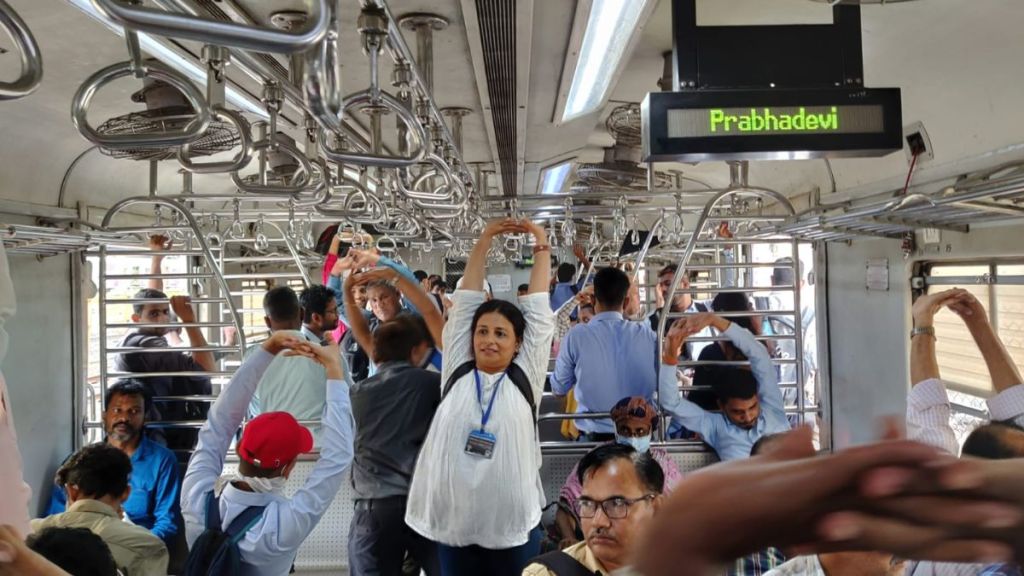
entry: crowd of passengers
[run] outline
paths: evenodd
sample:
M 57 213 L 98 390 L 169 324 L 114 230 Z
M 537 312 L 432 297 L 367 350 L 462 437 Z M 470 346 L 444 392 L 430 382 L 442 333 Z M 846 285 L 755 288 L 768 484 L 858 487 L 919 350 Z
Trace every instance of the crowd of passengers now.
M 693 301 L 689 277 L 670 266 L 659 273 L 659 306 L 671 297 L 672 318 L 641 314 L 639 289 L 626 271 L 611 265 L 585 275 L 562 263 L 553 278 L 545 229 L 527 220 L 489 223 L 471 252 L 460 285 L 449 297 L 443 282 L 370 250 L 341 250 L 340 236 L 330 244 L 322 282 L 297 293 L 285 286 L 270 287 L 262 300 L 269 337 L 247 350 L 241 366 L 213 404 L 200 398 L 212 392 L 208 373 L 216 369 L 188 297 L 165 295 L 157 279 L 137 295 L 132 320 L 140 324 L 120 345 L 156 351 L 124 351 L 115 363 L 123 378 L 105 390 L 102 441 L 71 454 L 58 469 L 54 486 L 34 487 L 51 498 L 44 517 L 31 520 L 5 384 L 0 377 L 0 575 L 289 574 L 299 549 L 347 481 L 356 494 L 346 556 L 353 575 L 705 575 L 1018 575 L 1024 550 L 1024 387 L 1018 370 L 974 296 L 958 289 L 920 296 L 913 305 L 911 387 L 905 424 L 889 422 L 875 444 L 816 456 L 810 427 L 792 427 L 787 411 L 799 380 L 813 380 L 813 362 L 777 362 L 790 354 L 744 292 L 721 292 L 712 302 Z M 987 401 L 991 420 L 970 435 L 960 454 L 935 353 L 934 315 L 945 307 L 963 319 L 988 367 L 996 395 Z M 566 397 L 568 411 L 584 416 L 562 426 L 567 436 L 597 445 L 577 463 L 558 494 L 553 524 L 541 525 L 548 498 L 542 487 L 537 411 L 545 389 Z M 531 234 L 535 264 L 515 303 L 493 298 L 485 279 L 490 243 L 504 234 Z M 684 476 L 669 453 L 651 444 L 665 421 L 672 436 L 701 439 L 724 462 Z M 2 322 L 16 311 L 6 258 L 0 247 L 0 363 L 8 346 Z M 790 259 L 773 273 L 773 285 L 800 289 L 801 266 Z M 173 313 L 182 324 L 193 352 L 175 351 Z M 153 273 L 159 275 L 167 238 L 153 237 Z M 301 456 L 319 448 L 310 473 L 292 477 Z M 582 269 L 595 270 L 582 251 L 576 250 Z M 793 300 L 768 306 L 790 311 Z M 657 331 L 667 330 L 659 356 Z M 198 433 L 180 422 L 201 421 Z M 238 465 L 225 460 L 233 448 Z

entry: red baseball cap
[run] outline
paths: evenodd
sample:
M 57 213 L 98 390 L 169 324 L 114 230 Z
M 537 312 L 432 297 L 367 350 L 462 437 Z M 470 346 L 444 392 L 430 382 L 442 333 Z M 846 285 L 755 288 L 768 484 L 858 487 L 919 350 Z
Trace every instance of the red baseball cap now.
M 286 412 L 268 412 L 260 415 L 250 421 L 245 427 L 237 451 L 240 458 L 262 469 L 272 470 L 291 463 L 299 454 L 311 452 L 313 445 L 313 437 L 309 430 L 299 424 L 293 416 Z

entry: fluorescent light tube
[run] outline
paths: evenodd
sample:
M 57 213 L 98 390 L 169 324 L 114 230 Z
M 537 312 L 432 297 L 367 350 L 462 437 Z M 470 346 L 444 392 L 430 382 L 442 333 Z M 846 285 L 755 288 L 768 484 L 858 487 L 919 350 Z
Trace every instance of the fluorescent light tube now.
M 205 87 L 207 80 L 206 69 L 184 57 L 160 41 L 147 33 L 137 33 L 142 50 L 156 58 L 165 64 L 182 73 L 200 87 Z M 265 120 L 269 120 L 269 115 L 261 103 L 231 86 L 226 86 L 225 97 L 227 102 L 245 112 L 256 115 Z M 107 19 L 94 8 L 90 0 L 66 0 L 71 4 L 104 25 L 119 36 L 124 38 L 124 30 L 122 26 Z
M 540 189 L 541 194 L 558 194 L 563 192 L 565 184 L 571 171 L 572 161 L 567 161 L 547 168 L 542 171 L 542 177 Z
M 593 0 L 577 63 L 562 116 L 564 122 L 596 111 L 604 101 L 616 72 L 649 0 Z

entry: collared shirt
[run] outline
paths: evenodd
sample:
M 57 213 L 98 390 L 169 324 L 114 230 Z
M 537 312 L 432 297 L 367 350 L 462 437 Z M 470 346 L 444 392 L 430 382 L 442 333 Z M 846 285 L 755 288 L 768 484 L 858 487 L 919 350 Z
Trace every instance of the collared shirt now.
M 594 555 L 584 541 L 562 550 L 562 553 L 566 554 L 578 561 L 589 570 L 600 575 L 607 575 L 609 572 Z M 527 566 L 523 571 L 522 576 L 559 576 L 543 565 L 534 563 Z
M 289 573 L 299 547 L 323 516 L 344 480 L 344 472 L 351 462 L 353 429 L 347 383 L 341 380 L 327 380 L 326 399 L 322 420 L 320 456 L 304 485 L 296 490 L 291 498 L 279 493 L 258 493 L 242 491 L 228 484 L 220 495 L 220 512 L 224 529 L 246 508 L 252 506 L 266 506 L 263 515 L 239 543 L 242 565 L 241 574 L 248 576 L 280 576 Z M 263 374 L 275 357 L 260 347 L 243 363 L 211 409 L 208 420 L 199 433 L 199 443 L 190 461 L 182 486 L 182 510 L 185 521 L 187 538 L 190 548 L 205 528 L 207 495 L 223 472 L 225 455 L 245 415 L 248 404 Z
M 354 489 L 359 499 L 372 499 L 407 495 L 419 451 L 425 439 L 441 395 L 440 374 L 413 367 L 407 362 L 389 362 L 381 365 L 377 374 L 353 386 L 350 394 L 356 427 L 355 452 L 352 469 L 352 480 Z
M 134 524 L 150 530 L 157 537 L 170 545 L 178 531 L 178 522 L 180 518 L 180 485 L 177 459 L 173 452 L 161 445 L 151 440 L 143 433 L 139 445 L 131 456 L 132 472 L 130 478 L 131 495 L 123 505 L 124 512 Z M 47 515 L 59 514 L 66 510 L 66 494 L 63 487 L 56 485 L 52 491 Z
M 326 381 L 325 370 L 321 365 L 306 358 L 281 354 L 274 358 L 260 380 L 249 407 L 250 417 L 266 412 L 281 411 L 291 413 L 299 422 L 318 420 L 323 412 L 326 395 Z M 304 325 L 300 331 L 285 331 L 311 342 L 322 342 Z M 320 424 L 306 425 L 313 434 L 315 444 L 319 445 Z M 257 348 L 250 348 L 249 355 Z
M 575 388 L 577 407 L 576 413 L 607 412 L 622 398 L 634 396 L 652 399 L 657 385 L 656 359 L 657 355 L 656 333 L 643 323 L 627 321 L 620 312 L 603 312 L 595 315 L 589 323 L 572 328 L 562 340 L 554 371 L 551 377 L 551 385 L 553 393 L 563 396 L 571 389 Z M 609 419 L 596 420 L 577 420 L 576 425 L 582 432 L 597 433 L 614 433 L 614 425 Z
M 764 576 L 827 576 L 823 568 L 817 555 L 811 555 L 809 556 L 798 556 L 786 562 L 777 568 L 770 571 Z
M 83 499 L 72 504 L 66 512 L 42 519 L 31 520 L 32 531 L 37 533 L 48 528 L 86 528 L 101 538 L 108 546 L 118 568 L 124 572 L 126 576 L 150 576 L 160 574 L 166 574 L 169 557 L 166 546 L 161 540 L 144 528 L 126 523 L 120 519 L 113 508 L 97 500 Z
M 534 418 L 524 397 L 512 382 L 507 380 L 495 389 L 503 374 L 479 373 L 483 398 L 488 399 L 496 394 L 486 431 L 497 437 L 493 457 L 488 459 L 464 452 L 469 433 L 480 428 L 482 412 L 477 396 L 474 373 L 470 372 L 457 381 L 438 408 L 417 462 L 409 497 L 405 522 L 416 532 L 433 541 L 456 547 L 476 545 L 492 549 L 505 549 L 526 544 L 531 531 L 539 524 L 545 500 L 539 471 L 542 463 Z M 527 375 L 535 400 L 542 397 L 555 321 L 545 293 L 533 293 L 519 299 L 527 323 L 519 353 L 513 361 Z M 444 330 L 445 354 L 441 382 L 446 382 L 455 369 L 472 359 L 472 319 L 477 308 L 485 302 L 485 292 L 458 290 L 453 296 L 454 304 Z
M 906 421 L 908 439 L 939 448 L 955 456 L 960 452 L 959 443 L 950 422 L 951 409 L 945 384 L 940 379 L 930 378 L 914 385 L 908 396 Z M 993 421 L 1007 421 L 1024 428 L 1024 385 L 1017 385 L 1007 389 L 987 400 L 988 409 Z
M 31 490 L 23 478 L 22 462 L 17 442 L 17 438 L 5 381 L 0 371 L 0 464 L 0 523 L 14 526 L 23 534 L 29 533 L 29 519 L 28 508 L 31 497 Z M 0 366 L 6 356 L 8 336 L 3 324 L 16 313 L 16 301 L 5 250 L 0 241 Z
M 779 550 L 771 547 L 745 557 L 737 559 L 733 568 L 728 571 L 728 576 L 765 576 L 769 571 L 781 566 L 786 562 L 786 556 Z
M 700 434 L 704 440 L 715 449 L 722 461 L 744 458 L 748 457 L 755 442 L 763 435 L 789 431 L 790 424 L 785 414 L 782 395 L 778 383 L 778 377 L 767 350 L 750 332 L 733 322 L 723 334 L 750 360 L 751 370 L 758 383 L 758 395 L 760 402 L 760 414 L 754 427 L 748 430 L 735 425 L 724 414 L 708 412 L 681 396 L 676 377 L 676 366 L 661 365 L 659 384 L 659 399 L 665 409 L 685 427 Z

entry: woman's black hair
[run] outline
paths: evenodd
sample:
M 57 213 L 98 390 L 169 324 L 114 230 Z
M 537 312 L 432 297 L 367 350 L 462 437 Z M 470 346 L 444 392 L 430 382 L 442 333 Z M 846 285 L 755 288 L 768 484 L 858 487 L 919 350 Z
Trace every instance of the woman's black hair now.
M 509 301 L 495 299 L 485 302 L 478 307 L 473 317 L 471 325 L 471 334 L 475 334 L 478 322 L 484 314 L 493 313 L 497 313 L 505 317 L 512 325 L 517 342 L 522 342 L 525 333 L 526 325 L 526 320 L 521 310 Z

